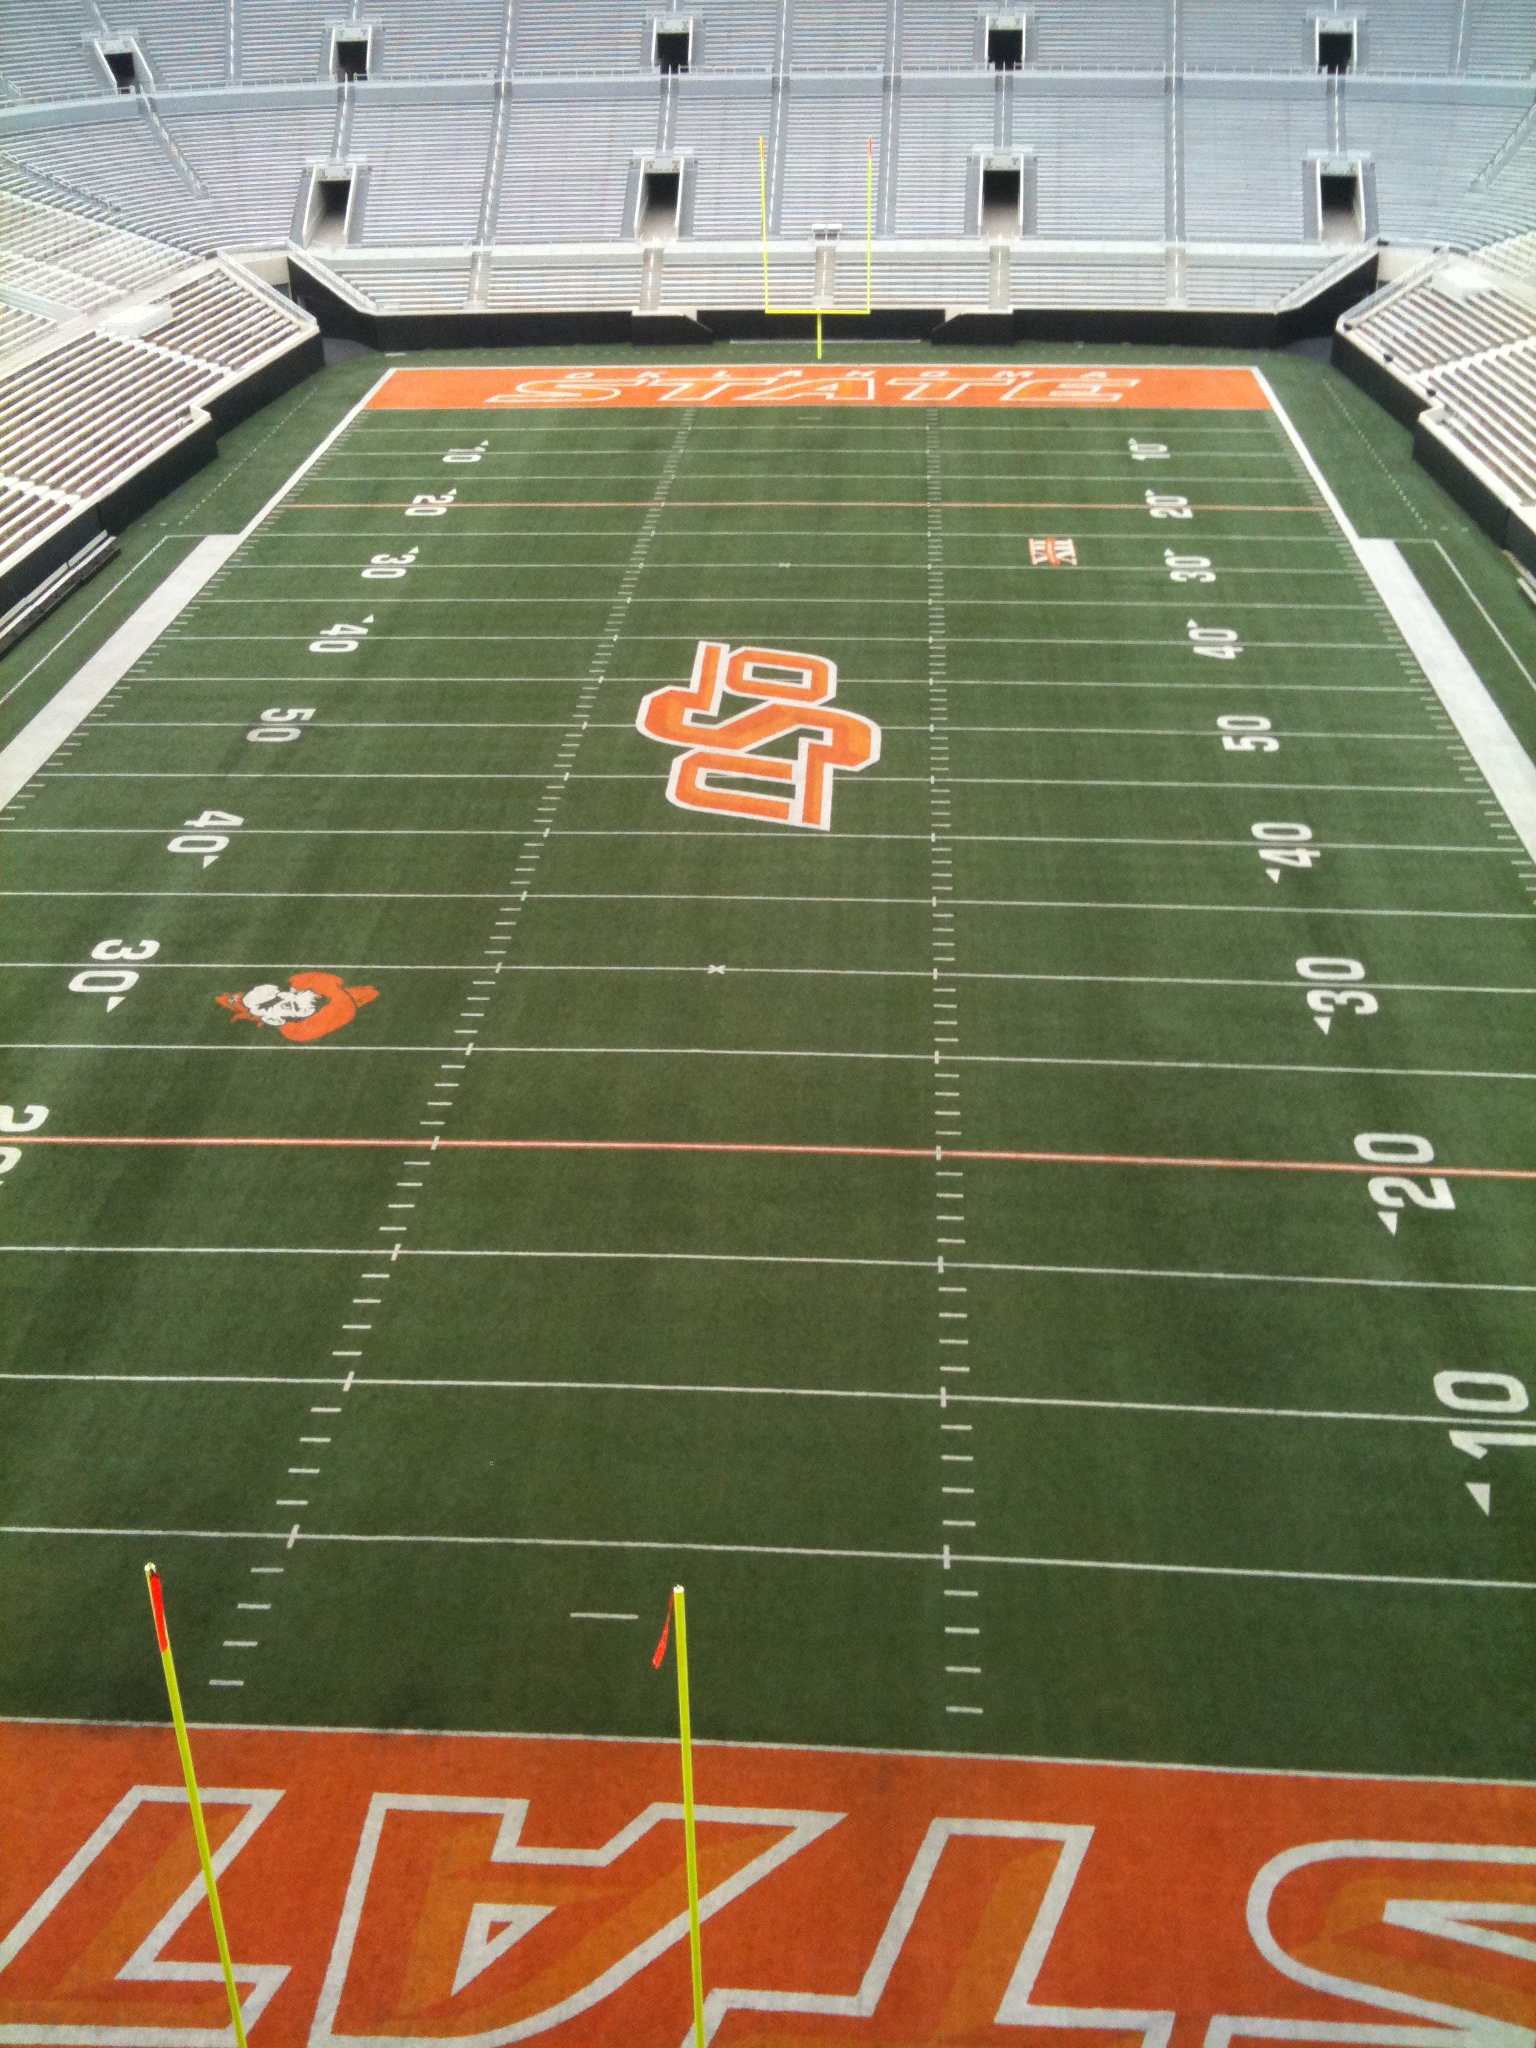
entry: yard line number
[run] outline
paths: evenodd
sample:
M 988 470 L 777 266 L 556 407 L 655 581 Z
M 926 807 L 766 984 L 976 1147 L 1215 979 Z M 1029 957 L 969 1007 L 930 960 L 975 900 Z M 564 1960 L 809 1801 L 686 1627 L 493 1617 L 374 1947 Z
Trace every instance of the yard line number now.
M 1277 753 L 1280 749 L 1280 740 L 1272 735 L 1271 720 L 1256 714 L 1226 714 L 1217 717 L 1216 724 L 1223 737 L 1223 750 L 1234 753 Z
M 1362 1017 L 1378 1014 L 1378 999 L 1368 991 L 1356 985 L 1364 980 L 1365 968 L 1360 961 L 1348 957 L 1306 956 L 1296 960 L 1296 972 L 1303 981 L 1310 984 L 1306 999 L 1314 1021 L 1324 1034 L 1329 1033 L 1335 1014 L 1350 1013 Z
M 1187 622 L 1187 635 L 1193 653 L 1204 658 L 1233 662 L 1245 651 L 1238 634 L 1234 629 L 1202 625 L 1190 618 Z
M 399 555 L 393 555 L 386 552 L 373 554 L 368 565 L 361 570 L 361 577 L 366 580 L 402 580 L 414 565 L 419 549 L 414 547 Z
M 1174 549 L 1164 549 L 1164 560 L 1170 579 L 1177 584 L 1188 583 L 1211 584 L 1218 579 L 1210 559 L 1202 555 L 1177 553 Z
M 36 1131 L 46 1120 L 50 1111 L 46 1105 L 26 1104 L 19 1117 L 11 1105 L 0 1104 L 0 1132 L 9 1135 L 21 1135 Z M 9 1173 L 22 1159 L 22 1150 L 18 1147 L 0 1145 L 0 1178 Z
M 360 623 L 338 622 L 323 630 L 320 635 L 309 643 L 309 652 L 316 654 L 355 653 L 362 639 L 366 637 L 374 619 L 370 613 Z
M 1408 1205 L 1420 1210 L 1446 1212 L 1456 1209 L 1449 1181 L 1442 1176 L 1415 1178 L 1399 1173 L 1371 1177 L 1367 1183 L 1368 1196 L 1376 1204 L 1378 1217 L 1390 1234 L 1396 1235 L 1401 1214 Z M 1434 1148 L 1428 1139 L 1415 1134 L 1372 1132 L 1357 1134 L 1353 1145 L 1358 1156 L 1367 1163 L 1425 1167 L 1434 1161 Z
M 110 968 L 90 968 L 77 973 L 68 984 L 69 992 L 79 995 L 105 997 L 107 1012 L 114 1010 L 137 984 L 140 976 L 133 969 L 119 966 Z M 160 949 L 160 941 L 153 939 L 143 939 L 134 946 L 118 938 L 107 938 L 97 943 L 91 950 L 92 960 L 104 962 L 144 962 L 154 957 Z
M 247 741 L 255 743 L 286 743 L 295 741 L 302 737 L 304 726 L 315 716 L 315 707 L 299 707 L 287 708 L 273 707 L 261 712 L 258 724 L 246 733 Z
M 1251 828 L 1252 837 L 1259 842 L 1257 851 L 1270 880 L 1279 883 L 1282 868 L 1309 869 L 1320 859 L 1320 851 L 1310 844 L 1313 836 L 1311 828 L 1303 823 L 1283 821 L 1256 822 Z
M 168 841 L 167 850 L 175 854 L 187 854 L 201 857 L 203 868 L 210 866 L 229 845 L 228 833 L 241 827 L 244 821 L 240 815 L 217 809 L 205 809 L 195 817 L 184 821 L 185 830 Z

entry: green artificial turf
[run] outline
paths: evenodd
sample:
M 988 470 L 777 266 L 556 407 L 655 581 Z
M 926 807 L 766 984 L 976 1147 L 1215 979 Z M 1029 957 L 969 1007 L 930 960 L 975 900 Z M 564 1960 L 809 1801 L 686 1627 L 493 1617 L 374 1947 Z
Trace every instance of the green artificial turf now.
M 184 1691 L 200 1720 L 660 1734 L 669 1717 L 648 1657 L 674 1579 L 688 1584 L 698 1728 L 715 1737 L 1480 1775 L 1528 1769 L 1536 1591 L 1530 1450 L 1457 1450 L 1437 1371 L 1531 1373 L 1536 1183 L 1457 1180 L 1454 1213 L 1409 1210 L 1389 1237 L 1359 1176 L 1144 1161 L 1355 1162 L 1359 1132 L 1422 1133 L 1442 1166 L 1531 1168 L 1536 943 L 1516 848 L 1276 420 L 1259 413 L 689 412 L 361 415 L 1 823 L 6 1099 L 49 1105 L 48 1136 L 399 1140 L 371 1146 L 33 1148 L 4 1180 L 0 1417 L 0 1712 L 153 1718 L 162 1704 L 138 1574 L 153 1554 L 173 1599 Z M 634 730 L 642 694 L 686 679 L 700 638 L 813 651 L 839 663 L 838 703 L 881 725 L 879 766 L 837 779 L 829 835 L 696 815 L 664 800 L 671 751 Z M 1394 535 L 1529 743 L 1515 670 L 1532 639 L 1473 536 L 1358 394 L 1313 363 L 1267 366 L 1362 531 Z M 224 527 L 248 515 L 379 367 L 350 364 L 310 387 L 222 479 Z M 342 1033 L 297 1046 L 231 1017 L 215 998 L 308 968 L 379 991 Z M 1358 959 L 1380 1009 L 1316 1029 L 1298 959 Z M 159 943 L 119 1008 L 67 988 L 104 939 Z M 1269 880 L 1254 823 L 1305 823 L 1319 860 Z M 240 816 L 214 866 L 166 847 L 205 808 Z M 1225 752 L 1218 717 L 1268 717 L 1279 753 Z M 264 709 L 314 708 L 296 744 L 248 742 Z M 86 627 L 17 696 L 32 709 L 68 675 Z M 1030 536 L 1073 537 L 1079 568 L 1030 568 Z M 577 1141 L 652 1149 L 442 1149 L 446 1140 Z M 1233 662 L 1196 656 L 1188 622 L 1241 634 Z M 406 521 L 399 503 L 453 483 L 448 519 Z M 312 653 L 316 635 L 372 614 L 355 653 Z M 1216 585 L 1173 584 L 1166 549 L 1209 558 Z M 1152 522 L 1147 488 L 1194 498 L 1194 522 Z M 404 580 L 363 581 L 370 555 L 414 547 Z M 151 563 L 108 606 L 103 627 L 159 580 Z M 197 530 L 172 500 L 161 562 Z M 935 1148 L 1065 1155 L 946 1163 Z M 1166 462 L 1133 463 L 1129 437 L 1168 445 Z

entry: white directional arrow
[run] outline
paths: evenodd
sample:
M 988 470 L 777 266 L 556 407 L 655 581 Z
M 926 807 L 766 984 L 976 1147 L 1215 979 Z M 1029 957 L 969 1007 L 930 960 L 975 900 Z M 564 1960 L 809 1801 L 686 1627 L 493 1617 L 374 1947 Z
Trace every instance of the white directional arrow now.
M 456 1995 L 527 1934 L 554 1910 L 553 1906 L 477 1903 L 471 1912 L 452 1989 Z
M 1272 882 L 1278 883 L 1280 879 L 1280 871 L 1277 867 L 1269 866 L 1265 870 Z
M 1332 1017 L 1327 1015 L 1314 1015 L 1313 1019 L 1320 1031 L 1326 1035 L 1331 1029 Z
M 1466 1482 L 1467 1490 L 1485 1516 L 1491 1516 L 1491 1486 L 1484 1482 Z
M 1380 1209 L 1377 1212 L 1379 1219 L 1389 1232 L 1395 1236 L 1397 1231 L 1399 1220 L 1399 1212 Z

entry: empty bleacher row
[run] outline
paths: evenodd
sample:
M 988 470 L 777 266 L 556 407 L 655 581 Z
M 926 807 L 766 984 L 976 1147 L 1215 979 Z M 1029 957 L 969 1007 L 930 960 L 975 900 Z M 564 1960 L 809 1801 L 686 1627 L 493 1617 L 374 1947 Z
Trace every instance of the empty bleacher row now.
M 706 70 L 953 69 L 978 65 L 985 12 L 939 0 L 706 0 L 664 8 L 639 0 L 457 0 L 447 9 L 429 0 L 364 0 L 344 11 L 301 0 L 230 0 L 216 7 L 172 0 L 27 0 L 0 14 L 0 79 L 12 97 L 31 101 L 88 97 L 116 89 L 101 49 L 132 42 L 139 65 L 158 91 L 303 81 L 330 75 L 332 25 L 361 24 L 374 77 L 490 77 L 509 59 L 512 73 L 631 72 L 650 68 L 652 19 L 668 10 L 693 26 L 693 67 Z M 1315 17 L 1330 10 L 1286 0 L 1028 0 L 1025 62 L 1045 67 L 1162 69 L 1171 60 L 1192 71 L 1299 71 L 1317 68 Z M 1358 73 L 1525 77 L 1536 59 L 1528 0 L 1363 0 L 1363 5 L 1331 11 L 1355 26 L 1354 68 Z
M 1470 257 L 1438 256 L 1386 287 L 1339 321 L 1346 367 L 1372 366 L 1406 395 L 1400 410 L 1417 415 L 1419 433 L 1459 460 L 1536 535 L 1536 236 L 1528 234 Z
M 140 471 L 207 427 L 207 408 L 248 378 L 302 350 L 315 351 L 315 323 L 288 301 L 222 259 L 197 259 L 75 208 L 39 198 L 39 186 L 11 172 L 0 179 L 0 222 L 7 244 L 0 262 L 0 416 L 0 576 L 9 588 L 19 563 L 109 499 Z M 20 312 L 9 300 L 28 291 L 13 282 L 17 275 L 50 282 L 55 295 Z
M 515 313 L 630 310 L 640 305 L 646 252 L 639 243 L 551 245 L 499 246 L 481 266 L 468 251 L 394 252 L 357 250 L 304 258 L 307 267 L 352 308 L 371 315 L 401 316 L 489 311 Z M 1310 247 L 1271 250 L 1212 247 L 1189 251 L 1174 274 L 1162 243 L 1020 243 L 1009 249 L 1007 305 L 1022 307 L 1278 311 L 1322 290 L 1358 261 L 1357 255 Z M 871 258 L 874 303 L 881 308 L 980 309 L 989 305 L 992 252 L 982 241 L 876 241 Z M 761 240 L 703 243 L 684 240 L 661 250 L 654 309 L 704 312 L 762 304 L 763 256 Z M 805 306 L 815 303 L 815 258 L 808 242 L 770 243 L 771 291 L 775 304 Z M 861 239 L 842 244 L 827 309 L 857 311 L 866 303 L 866 251 Z
M 1318 239 L 1317 167 L 1358 162 L 1368 204 L 1364 238 L 1466 247 L 1536 226 L 1536 128 L 1529 91 L 1512 85 L 1357 79 L 1342 113 L 1324 82 L 1291 78 L 1182 79 L 1172 120 L 1165 80 L 1154 74 L 1019 74 L 1002 81 L 968 72 L 905 77 L 896 88 L 845 74 L 793 74 L 776 89 L 768 77 L 593 80 L 513 79 L 501 104 L 495 84 L 291 88 L 160 96 L 154 122 L 138 94 L 104 104 L 0 110 L 0 152 L 27 171 L 105 201 L 131 193 L 135 226 L 190 251 L 304 240 L 301 190 L 308 165 L 336 162 L 358 179 L 346 240 L 367 249 L 631 238 L 637 162 L 660 149 L 685 157 L 683 233 L 703 239 L 750 235 L 758 224 L 758 137 L 767 137 L 773 230 L 795 236 L 830 218 L 851 234 L 864 228 L 866 147 L 875 142 L 878 231 L 923 239 L 973 234 L 976 152 L 1015 152 L 1025 161 L 1030 234 L 1051 238 L 1291 243 Z

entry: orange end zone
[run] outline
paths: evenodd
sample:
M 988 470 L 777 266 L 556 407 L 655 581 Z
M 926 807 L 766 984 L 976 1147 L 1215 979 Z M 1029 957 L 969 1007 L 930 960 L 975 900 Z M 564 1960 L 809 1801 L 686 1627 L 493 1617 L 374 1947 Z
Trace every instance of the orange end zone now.
M 1263 386 L 1248 368 L 1018 366 L 851 367 L 835 369 L 745 365 L 726 368 L 574 369 L 395 369 L 368 401 L 368 410 L 507 409 L 612 409 L 665 406 L 877 406 L 1052 407 L 1181 410 L 1265 410 L 1269 402 Z
M 1536 1896 L 1536 1788 L 743 1748 L 696 1751 L 705 1974 L 721 2048 L 809 2041 L 998 2048 L 1032 2020 L 1115 2039 L 1196 2048 L 1254 2034 L 1365 2043 L 1386 2022 L 1536 2025 L 1531 1933 Z M 643 1742 L 201 1730 L 193 1737 L 213 1845 L 241 1836 L 220 1887 L 254 2048 L 509 2041 L 550 2034 L 558 2043 L 679 2048 L 690 2013 L 677 1747 Z M 0 2041 L 131 2041 L 189 2048 L 228 2022 L 171 1731 L 0 1724 Z M 826 2008 L 861 1989 L 868 2019 Z

